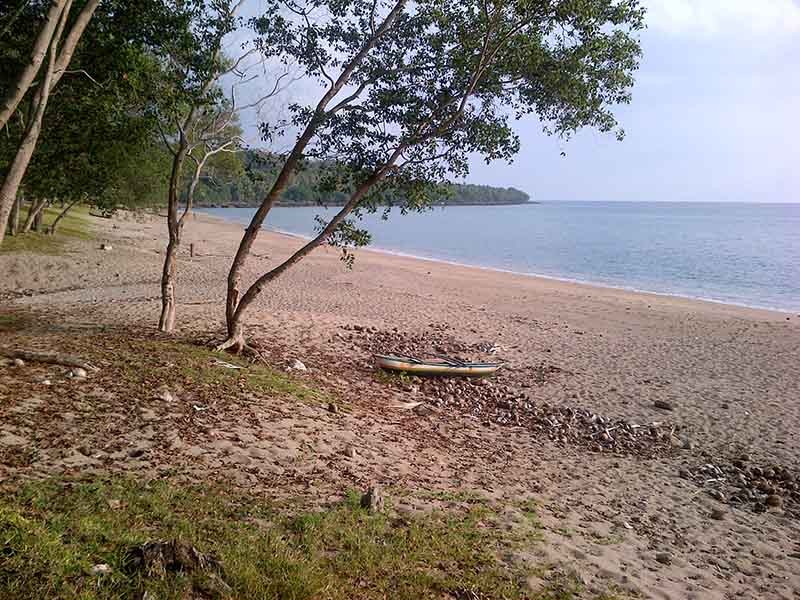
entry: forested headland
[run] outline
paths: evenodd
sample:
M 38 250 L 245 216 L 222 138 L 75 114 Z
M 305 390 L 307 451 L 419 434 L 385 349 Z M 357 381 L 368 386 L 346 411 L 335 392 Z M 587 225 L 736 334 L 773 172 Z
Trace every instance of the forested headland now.
M 269 154 L 255 150 L 245 150 L 234 157 L 230 157 L 223 169 L 210 168 L 202 178 L 195 193 L 194 202 L 196 206 L 215 207 L 242 207 L 257 206 L 272 185 L 279 171 L 279 162 Z M 331 167 L 319 161 L 307 161 L 302 170 L 298 172 L 293 182 L 281 195 L 279 204 L 286 206 L 314 206 L 318 205 L 343 206 L 350 195 L 344 190 L 325 192 L 319 184 Z M 511 187 L 505 188 L 472 184 L 451 184 L 443 188 L 440 195 L 433 203 L 441 205 L 509 205 L 530 203 L 530 196 L 525 192 Z M 386 197 L 384 204 L 395 203 L 397 199 Z

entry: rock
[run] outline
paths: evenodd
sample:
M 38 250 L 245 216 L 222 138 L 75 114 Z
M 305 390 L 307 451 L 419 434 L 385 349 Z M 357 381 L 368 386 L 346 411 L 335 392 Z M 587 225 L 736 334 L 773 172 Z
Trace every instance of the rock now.
M 327 410 L 332 413 L 338 413 L 338 407 L 336 403 L 332 402 L 330 402 L 327 407 Z
M 674 406 L 670 403 L 664 400 L 656 400 L 654 403 L 654 407 L 663 410 L 672 411 Z
M 344 453 L 345 455 L 350 458 L 356 458 L 357 456 L 357 452 L 355 447 L 351 445 L 349 445 L 345 448 Z
M 128 457 L 133 458 L 137 458 L 142 456 L 145 452 L 143 448 L 133 448 L 127 453 Z
M 425 404 L 421 404 L 413 409 L 413 412 L 419 416 L 429 416 L 437 412 L 430 406 Z
M 782 507 L 783 503 L 783 499 L 780 495 L 772 494 L 765 499 L 765 504 L 768 506 L 778 508 Z
M 13 366 L 18 367 L 23 367 L 26 365 L 25 364 L 24 360 L 18 358 L 14 358 L 12 362 Z
M 171 392 L 167 389 L 162 389 L 157 397 L 157 399 L 167 402 L 172 402 L 176 399 L 175 398 Z
M 94 575 L 100 575 L 110 573 L 112 569 L 109 565 L 104 563 L 99 563 L 101 564 L 96 564 L 91 567 L 91 573 Z
M 100 249 L 106 251 L 111 251 L 113 248 L 114 247 L 110 244 L 103 243 L 102 245 L 101 243 Z
M 683 439 L 682 437 L 682 449 L 687 450 L 693 450 L 694 448 L 694 443 L 690 440 L 688 438 L 684 437 Z
M 725 511 L 719 508 L 713 508 L 710 514 L 710 517 L 715 520 L 723 520 L 725 517 Z
M 293 359 L 288 368 L 288 370 L 306 371 L 308 370 L 306 366 L 301 361 L 297 359 Z
M 361 498 L 361 507 L 373 513 L 378 512 L 383 509 L 383 497 L 379 486 L 375 485 L 368 490 Z
M 51 385 L 51 381 L 48 379 L 44 379 L 41 381 L 42 385 L 46 385 L 47 386 Z
M 69 373 L 69 377 L 79 379 L 85 378 L 87 377 L 87 373 L 85 369 L 81 368 L 74 368 L 76 369 L 72 369 Z
M 658 552 L 655 557 L 657 562 L 662 564 L 667 565 L 671 564 L 672 560 L 672 555 L 667 552 Z

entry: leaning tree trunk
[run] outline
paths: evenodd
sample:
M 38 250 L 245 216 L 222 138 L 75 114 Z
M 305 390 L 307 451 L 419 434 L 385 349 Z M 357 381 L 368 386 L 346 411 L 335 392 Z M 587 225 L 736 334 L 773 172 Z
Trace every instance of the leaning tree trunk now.
M 63 209 L 55 219 L 48 229 L 48 233 L 52 235 L 55 234 L 57 227 L 61 221 L 66 215 L 81 199 L 77 199 L 72 202 L 66 205 Z
M 5 126 L 29 89 L 40 69 L 41 65 L 45 58 L 66 4 L 68 0 L 54 0 L 47 13 L 45 21 L 34 42 L 30 57 L 30 62 L 26 64 L 13 86 L 9 90 L 0 107 L 0 130 Z

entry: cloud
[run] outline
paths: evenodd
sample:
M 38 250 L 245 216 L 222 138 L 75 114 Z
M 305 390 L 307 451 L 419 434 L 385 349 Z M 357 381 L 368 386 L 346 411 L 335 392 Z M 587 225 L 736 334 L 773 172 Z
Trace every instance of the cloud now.
M 648 11 L 647 21 L 650 29 L 674 35 L 750 37 L 767 35 L 782 36 L 800 33 L 800 4 L 795 0 L 642 0 Z

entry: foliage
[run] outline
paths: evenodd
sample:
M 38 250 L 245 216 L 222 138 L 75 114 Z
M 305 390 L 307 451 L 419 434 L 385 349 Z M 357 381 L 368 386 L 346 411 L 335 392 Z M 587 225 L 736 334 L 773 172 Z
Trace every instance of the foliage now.
M 85 197 L 100 208 L 109 210 L 120 204 L 130 208 L 152 203 L 160 182 L 168 172 L 162 156 L 151 151 L 156 132 L 155 123 L 143 110 L 144 101 L 152 82 L 162 76 L 162 68 L 147 51 L 141 32 L 159 18 L 159 2 L 155 0 L 109 0 L 101 4 L 82 38 L 70 63 L 70 68 L 51 95 L 38 145 L 23 182 L 23 189 L 29 197 L 56 198 L 67 201 Z M 21 68 L 48 3 L 32 2 L 19 14 L 14 28 L 0 40 L 0 53 L 4 58 L 0 67 L 0 81 L 12 82 L 11 75 Z M 0 172 L 8 165 L 23 133 L 29 105 L 23 101 L 0 144 Z

